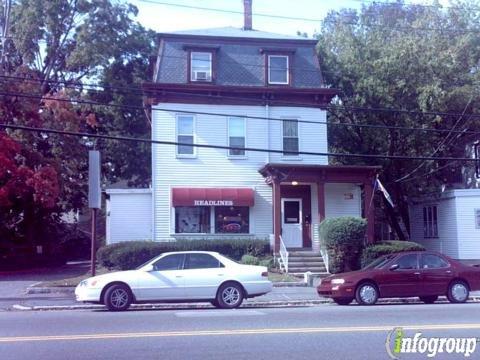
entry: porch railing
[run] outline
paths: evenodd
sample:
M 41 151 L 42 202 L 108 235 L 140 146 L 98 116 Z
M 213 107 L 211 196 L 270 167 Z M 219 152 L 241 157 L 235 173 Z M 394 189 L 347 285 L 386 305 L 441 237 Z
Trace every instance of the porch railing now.
M 288 273 L 288 262 L 289 254 L 281 236 L 280 237 L 280 252 L 279 250 L 281 263 L 280 265 L 282 269 L 283 266 L 285 272 Z

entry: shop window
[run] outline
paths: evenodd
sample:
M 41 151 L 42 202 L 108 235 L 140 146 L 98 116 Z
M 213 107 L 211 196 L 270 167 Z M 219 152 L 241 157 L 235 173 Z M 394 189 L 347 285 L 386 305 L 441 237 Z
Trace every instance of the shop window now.
M 249 207 L 226 207 L 220 206 L 215 208 L 215 233 L 240 233 L 245 234 L 249 233 Z
M 175 233 L 210 233 L 210 207 L 206 206 L 198 206 L 194 207 L 175 207 Z
M 194 115 L 177 115 L 177 142 L 184 144 L 194 144 Z M 195 149 L 193 146 L 183 145 L 177 145 L 177 155 L 186 156 L 195 156 Z
M 269 84 L 280 84 L 285 85 L 289 84 L 289 57 L 284 55 L 268 55 L 268 80 Z
M 298 155 L 299 148 L 298 125 L 298 120 L 294 119 L 289 120 L 283 120 L 283 154 L 289 156 Z
M 196 82 L 212 82 L 212 52 L 190 52 L 190 62 L 191 66 L 190 71 L 191 76 L 190 80 Z
M 228 119 L 228 135 L 229 147 L 244 148 L 246 141 L 245 142 L 246 136 L 246 126 L 244 118 L 233 117 Z M 245 149 L 229 149 L 229 156 L 245 156 Z
M 424 234 L 424 238 L 436 238 L 438 237 L 438 233 L 437 210 L 437 206 L 427 206 L 423 208 L 423 216 Z

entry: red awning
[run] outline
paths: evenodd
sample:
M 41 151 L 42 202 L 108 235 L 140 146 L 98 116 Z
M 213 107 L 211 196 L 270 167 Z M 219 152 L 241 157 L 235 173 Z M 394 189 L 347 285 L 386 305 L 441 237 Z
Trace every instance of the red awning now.
M 247 188 L 172 188 L 172 206 L 176 207 L 179 206 L 254 206 L 254 193 L 253 189 Z

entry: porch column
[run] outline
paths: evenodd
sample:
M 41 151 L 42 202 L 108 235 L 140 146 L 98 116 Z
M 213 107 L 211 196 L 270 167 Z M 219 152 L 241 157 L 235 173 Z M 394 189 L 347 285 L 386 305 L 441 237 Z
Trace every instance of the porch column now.
M 317 191 L 318 209 L 319 223 L 323 221 L 324 220 L 326 215 L 325 210 L 325 183 L 321 182 L 317 182 Z
M 280 246 L 281 224 L 281 199 L 280 184 L 279 180 L 275 179 L 272 184 L 273 190 L 273 226 L 275 242 L 274 243 L 274 250 L 273 248 L 274 253 L 278 254 L 280 250 Z
M 374 242 L 374 218 L 375 208 L 373 196 L 374 196 L 373 190 L 373 186 L 370 180 L 364 183 L 364 201 L 365 217 L 367 221 L 367 243 L 370 244 Z

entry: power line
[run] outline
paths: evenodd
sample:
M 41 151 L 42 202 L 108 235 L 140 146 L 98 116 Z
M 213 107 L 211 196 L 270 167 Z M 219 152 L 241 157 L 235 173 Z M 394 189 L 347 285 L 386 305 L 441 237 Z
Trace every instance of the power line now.
M 18 130 L 37 132 L 48 134 L 54 134 L 81 137 L 123 141 L 147 143 L 152 144 L 193 147 L 229 150 L 240 150 L 256 152 L 262 152 L 284 154 L 283 150 L 270 149 L 246 147 L 235 147 L 219 145 L 213 145 L 167 141 L 154 140 L 142 138 L 96 134 L 82 132 L 66 131 L 46 128 L 4 124 L 0 124 L 0 128 Z M 421 160 L 444 161 L 455 161 L 474 162 L 479 160 L 469 158 L 435 157 L 390 155 L 344 153 L 318 152 L 300 151 L 294 153 L 300 155 L 325 156 L 335 157 L 356 158 L 379 159 L 402 160 Z
M 463 131 L 457 131 L 450 129 L 440 129 L 415 127 L 380 125 L 366 124 L 340 123 L 321 121 L 305 120 L 297 119 L 297 123 L 303 123 L 321 125 L 365 128 L 370 129 L 385 129 L 403 131 L 415 131 L 439 133 L 449 132 L 459 134 L 480 135 L 480 131 L 473 131 L 469 130 Z M 151 110 L 146 106 L 115 104 L 108 104 L 90 100 L 72 99 L 68 99 L 42 96 L 23 93 L 0 92 L 0 96 L 18 97 L 42 100 L 49 100 L 72 103 L 73 104 L 82 104 L 94 106 L 103 106 L 123 109 L 142 110 Z M 154 110 L 187 114 L 196 115 L 204 115 L 224 117 L 242 117 L 248 119 L 253 119 L 269 121 L 283 122 L 287 119 L 282 118 L 255 116 L 238 114 L 196 111 L 164 108 L 153 106 Z M 335 109 L 359 111 L 365 112 L 370 111 L 387 112 L 387 109 L 381 109 L 328 105 L 326 109 Z M 458 115 L 454 113 L 430 113 L 427 115 L 434 115 L 453 116 Z M 408 112 L 405 110 L 390 110 L 390 112 Z M 468 114 L 472 117 L 480 117 L 480 114 Z M 194 95 L 187 93 L 181 93 L 179 94 Z M 213 96 L 217 99 L 221 97 Z
M 149 0 L 138 0 L 138 1 L 151 4 L 175 7 L 192 9 L 197 10 L 214 12 L 227 13 L 241 15 L 245 14 L 241 11 L 222 9 L 180 4 L 176 4 L 165 2 Z M 447 32 L 453 34 L 475 33 L 479 33 L 479 30 L 468 30 L 470 29 L 459 30 L 440 28 L 425 27 L 403 26 L 389 26 L 388 29 L 402 31 L 406 30 L 411 31 L 432 31 Z M 252 13 L 253 16 L 273 18 L 285 20 L 292 20 L 321 23 L 327 23 L 327 20 L 315 18 L 295 17 L 262 13 Z M 369 27 L 378 27 L 383 29 L 387 28 L 385 26 L 376 24 L 360 24 Z M 360 25 L 356 22 L 348 21 L 341 22 L 341 24 L 354 25 Z M 403 6 L 406 4 L 397 4 Z

